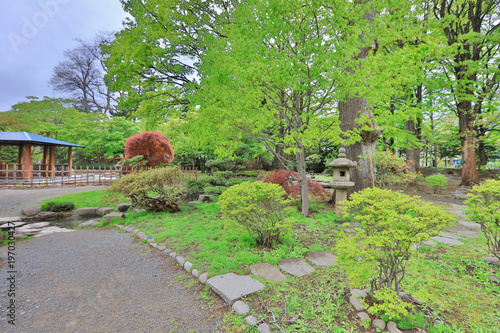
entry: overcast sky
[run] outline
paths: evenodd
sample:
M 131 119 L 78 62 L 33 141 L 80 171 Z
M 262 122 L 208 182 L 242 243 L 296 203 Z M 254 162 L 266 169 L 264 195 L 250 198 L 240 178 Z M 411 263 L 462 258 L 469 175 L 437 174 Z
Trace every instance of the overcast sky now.
M 54 91 L 47 85 L 51 77 L 53 68 L 63 59 L 63 52 L 76 46 L 75 38 L 90 39 L 100 31 L 119 31 L 122 26 L 121 22 L 125 19 L 126 15 L 122 8 L 119 0 L 0 0 L 0 111 L 10 110 L 11 106 L 25 100 L 25 96 L 36 96 L 40 98 L 45 96 L 59 97 L 60 93 Z

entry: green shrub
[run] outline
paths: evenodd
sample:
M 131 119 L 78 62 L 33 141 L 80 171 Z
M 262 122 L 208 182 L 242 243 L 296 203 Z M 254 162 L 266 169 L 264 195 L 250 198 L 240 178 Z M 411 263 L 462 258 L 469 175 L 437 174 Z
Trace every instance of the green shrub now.
M 260 244 L 271 248 L 279 239 L 281 234 L 290 231 L 291 222 L 286 215 L 289 210 L 287 206 L 287 201 L 283 199 L 285 192 L 279 185 L 259 182 L 249 182 L 232 186 L 225 191 L 220 197 L 218 203 L 221 209 L 222 215 L 225 220 L 245 227 L 253 238 Z
M 235 185 L 240 184 L 246 182 L 251 182 L 255 181 L 255 179 L 246 177 L 243 177 L 239 178 L 231 178 L 226 181 L 225 185 L 229 187 Z
M 344 202 L 343 206 L 348 215 L 360 222 L 360 228 L 355 236 L 349 237 L 343 234 L 337 243 L 336 250 L 339 255 L 339 266 L 346 274 L 353 285 L 363 286 L 369 281 L 373 292 L 385 288 L 393 290 L 399 293 L 401 282 L 405 276 L 406 265 L 410 255 L 410 248 L 415 244 L 426 240 L 431 236 L 438 235 L 445 226 L 452 222 L 452 217 L 430 203 L 418 200 L 418 197 L 411 197 L 402 193 L 376 188 L 368 188 L 352 195 L 350 199 Z
M 163 211 L 167 210 L 173 212 L 180 211 L 180 200 L 185 194 L 186 190 L 182 170 L 177 166 L 162 168 L 157 168 L 145 171 L 134 172 L 115 181 L 107 190 L 129 196 L 133 205 L 139 208 L 143 208 L 158 211 Z
M 187 191 L 189 195 L 198 195 L 204 193 L 204 189 L 207 185 L 207 183 L 205 180 L 191 179 L 187 179 L 186 181 Z
M 466 213 L 469 219 L 479 224 L 487 240 L 488 248 L 491 254 L 500 259 L 500 180 L 486 180 L 486 183 L 475 185 L 467 196 L 468 198 L 465 202 L 468 206 Z
M 439 175 L 432 175 L 425 178 L 426 183 L 429 187 L 434 189 L 434 193 L 436 193 L 441 190 L 441 189 L 446 187 L 448 181 L 446 176 L 442 174 L 437 174 Z
M 401 299 L 395 291 L 384 287 L 384 288 L 374 291 L 373 296 L 375 302 L 372 306 L 368 308 L 368 312 L 373 315 L 378 315 L 382 317 L 384 321 L 395 320 L 406 317 L 408 314 L 408 308 L 412 308 L 412 305 L 401 300 Z
M 54 202 L 50 201 L 52 202 L 46 202 L 42 204 L 41 209 L 43 211 L 50 211 L 55 212 L 70 211 L 74 209 L 75 209 L 75 204 L 71 202 L 62 202 L 58 203 Z
M 204 188 L 204 193 L 208 194 L 217 195 L 217 196 L 222 194 L 225 190 L 229 189 L 228 188 L 224 186 L 209 186 Z
M 377 171 L 375 175 L 375 184 L 378 186 L 383 187 L 395 185 L 402 185 L 406 186 L 412 183 L 417 179 L 418 173 L 409 171 L 410 165 L 406 163 L 390 151 L 377 151 L 374 156 L 372 155 L 362 155 L 363 158 L 371 160 Z

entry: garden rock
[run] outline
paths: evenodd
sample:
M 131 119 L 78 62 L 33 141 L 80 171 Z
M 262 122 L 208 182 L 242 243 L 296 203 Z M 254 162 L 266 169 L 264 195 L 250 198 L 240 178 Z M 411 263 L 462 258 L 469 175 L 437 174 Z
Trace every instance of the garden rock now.
M 37 215 L 39 212 L 40 214 L 40 206 L 33 206 L 35 207 L 31 207 L 23 209 L 22 208 L 21 214 L 25 216 L 30 217 Z
M 462 188 L 457 191 L 449 193 L 457 199 L 463 200 L 467 199 L 466 194 L 467 194 L 471 191 L 467 188 Z
M 167 249 L 167 247 L 163 245 L 162 246 L 158 246 L 158 250 L 163 251 Z
M 139 229 L 134 229 L 132 233 L 135 234 L 139 233 Z
M 361 312 L 357 313 L 357 315 L 360 319 L 365 320 L 370 320 L 370 316 L 365 312 Z
M 322 251 L 318 251 L 320 252 L 310 252 L 305 255 L 306 259 L 314 263 L 315 265 L 320 266 L 333 266 L 333 265 L 336 261 L 336 256 L 328 252 Z
M 1 225 L 0 228 L 0 229 L 5 230 L 7 230 L 13 227 L 16 228 L 18 228 L 27 224 L 27 222 L 6 222 L 6 223 Z
M 197 278 L 199 275 L 199 270 L 197 269 L 193 269 L 191 272 L 192 276 Z
M 396 323 L 392 321 L 389 321 L 387 325 L 387 329 L 388 329 L 390 333 L 402 333 L 398 328 Z
M 271 333 L 271 329 L 269 325 L 265 323 L 258 325 L 258 331 L 261 333 Z
M 143 239 L 147 236 L 146 235 L 144 232 L 139 232 L 136 234 L 138 238 Z
M 496 265 L 500 266 L 500 259 L 499 259 L 495 257 L 486 257 L 485 256 L 484 261 L 490 264 Z
M 22 218 L 20 217 L 2 217 L 4 218 L 0 218 L 0 225 L 10 222 L 21 222 L 22 220 Z
M 193 264 L 190 262 L 186 261 L 184 264 L 184 266 L 183 266 L 186 271 L 189 272 L 190 272 L 192 267 L 193 267 Z
M 110 223 L 113 218 L 117 218 L 122 219 L 124 218 L 124 213 L 118 212 L 113 212 L 104 216 L 104 220 L 105 224 L 106 224 Z
M 205 284 L 207 281 L 208 277 L 208 273 L 204 273 L 200 275 L 199 278 L 198 277 L 200 283 Z
M 198 202 L 203 203 L 208 203 L 212 201 L 211 198 L 211 196 L 207 195 L 199 195 Z
M 79 223 L 79 227 L 83 227 L 96 226 L 102 223 L 98 220 L 89 220 L 91 221 L 84 222 L 80 224 Z
M 157 243 L 150 243 L 150 246 L 157 249 L 158 247 Z
M 71 215 L 70 213 L 56 212 L 52 212 L 46 211 L 48 212 L 41 212 L 35 215 L 33 218 L 34 221 L 41 221 L 54 220 L 70 216 Z M 94 216 L 96 215 L 92 216 L 90 217 L 96 217 Z
M 210 278 L 207 282 L 214 292 L 230 305 L 231 305 L 242 297 L 252 294 L 266 287 L 260 282 L 248 276 L 241 276 L 234 273 L 228 273 L 226 274 L 217 276 Z
M 181 256 L 177 256 L 176 259 L 179 264 L 179 265 L 184 266 L 185 261 L 186 262 L 185 258 L 184 258 Z
M 86 208 L 81 208 L 77 210 L 77 214 L 82 217 L 94 217 L 99 216 L 98 213 L 98 211 L 99 207 L 90 207 Z
M 363 298 L 367 297 L 367 293 L 365 291 L 358 289 L 352 289 L 350 292 L 350 294 L 359 298 Z
M 363 305 L 358 297 L 354 296 L 350 296 L 350 300 L 349 298 L 351 304 L 355 309 L 357 311 L 361 311 L 365 310 L 365 309 L 364 305 Z
M 177 252 L 172 252 L 168 254 L 170 255 L 168 256 L 172 256 L 170 257 L 175 258 L 177 254 L 175 253 Z
M 500 280 L 496 275 L 489 275 L 489 279 L 491 282 L 498 283 Z
M 131 204 L 129 203 L 124 203 L 122 204 L 118 204 L 116 207 L 116 209 L 120 212 L 126 212 L 131 206 Z
M 166 249 L 162 251 L 167 254 L 168 254 L 172 252 L 172 249 L 168 248 L 166 248 Z
M 255 264 L 250 266 L 251 273 L 263 279 L 268 280 L 266 281 L 278 282 L 286 280 L 286 278 L 274 265 L 267 263 L 258 263 L 260 264 Z
M 242 301 L 237 301 L 232 305 L 232 309 L 238 314 L 241 315 L 246 314 L 250 311 L 250 307 L 245 303 Z
M 112 207 L 102 207 L 98 209 L 98 215 L 102 217 L 113 211 L 116 208 Z
M 255 325 L 259 322 L 258 321 L 256 317 L 251 315 L 252 316 L 247 316 L 245 319 L 246 322 L 250 325 Z
M 313 267 L 302 260 L 297 258 L 284 258 L 286 259 L 281 259 L 279 263 L 279 267 L 288 273 L 295 276 L 300 277 L 307 275 L 313 272 L 314 268 Z
M 149 243 L 150 243 L 154 241 L 154 237 L 152 236 L 147 235 L 143 238 Z
M 381 319 L 375 319 L 374 321 L 373 319 L 372 325 L 376 328 L 377 328 L 381 330 L 385 330 L 386 326 L 386 323 Z

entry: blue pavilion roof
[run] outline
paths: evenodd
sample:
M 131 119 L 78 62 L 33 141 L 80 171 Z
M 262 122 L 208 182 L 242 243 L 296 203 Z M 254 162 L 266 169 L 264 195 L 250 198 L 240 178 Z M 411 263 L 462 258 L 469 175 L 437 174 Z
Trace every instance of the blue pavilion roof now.
M 24 132 L 0 132 L 0 144 L 7 145 L 22 145 L 27 144 L 49 146 L 60 146 L 77 147 L 86 148 L 85 146 L 54 139 L 30 133 Z

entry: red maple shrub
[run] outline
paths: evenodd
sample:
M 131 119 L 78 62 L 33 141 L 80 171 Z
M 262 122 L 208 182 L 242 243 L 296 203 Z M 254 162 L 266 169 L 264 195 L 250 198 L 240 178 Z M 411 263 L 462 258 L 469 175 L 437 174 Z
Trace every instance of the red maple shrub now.
M 270 172 L 263 180 L 264 182 L 276 184 L 280 185 L 284 189 L 286 193 L 286 197 L 297 200 L 301 198 L 301 191 L 300 178 L 298 172 L 281 169 L 279 170 Z M 312 196 L 326 201 L 330 197 L 326 191 L 319 182 L 307 178 L 309 194 Z
M 132 158 L 141 154 L 145 163 L 144 167 L 153 168 L 165 163 L 171 163 L 174 158 L 174 151 L 170 143 L 169 139 L 162 134 L 156 131 L 154 132 L 144 132 L 133 135 L 126 140 L 125 148 L 124 148 L 126 155 L 125 160 Z

